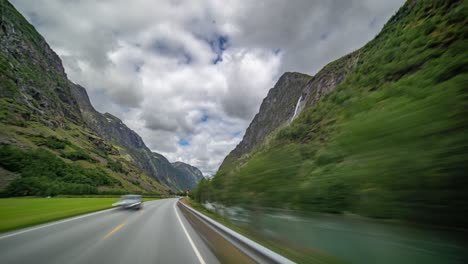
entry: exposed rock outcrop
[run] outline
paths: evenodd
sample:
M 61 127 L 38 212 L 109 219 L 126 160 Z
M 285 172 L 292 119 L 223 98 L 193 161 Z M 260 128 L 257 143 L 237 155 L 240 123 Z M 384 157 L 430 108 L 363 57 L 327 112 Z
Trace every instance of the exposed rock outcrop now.
M 230 152 L 221 165 L 221 169 L 227 162 L 238 159 L 244 155 L 249 153 L 256 147 L 263 143 L 267 136 L 279 128 L 290 124 L 293 119 L 300 115 L 303 109 L 317 102 L 326 95 L 331 92 L 345 79 L 347 75 L 355 66 L 359 58 L 359 52 L 355 52 L 346 56 L 327 66 L 313 77 L 302 73 L 293 73 L 287 72 L 282 75 L 263 101 L 261 105 L 258 113 L 254 118 L 247 129 L 242 141 L 238 144 L 234 150 Z

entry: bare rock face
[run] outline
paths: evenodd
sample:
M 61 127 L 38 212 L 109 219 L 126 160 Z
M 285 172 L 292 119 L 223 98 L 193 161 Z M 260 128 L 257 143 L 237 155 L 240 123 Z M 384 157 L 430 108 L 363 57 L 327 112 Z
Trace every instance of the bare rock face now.
M 80 125 L 82 121 L 78 106 L 70 91 L 70 84 L 65 73 L 60 59 L 50 48 L 43 38 L 8 1 L 2 1 L 2 18 L 0 22 L 0 63 L 2 67 L 2 74 L 0 78 L 0 98 L 11 98 L 27 107 L 29 111 L 25 111 L 22 121 L 27 121 L 31 114 L 39 113 L 39 121 L 50 127 L 63 126 L 66 119 Z
M 108 113 L 102 114 L 96 111 L 91 104 L 85 88 L 78 85 L 73 85 L 71 90 L 74 97 L 78 103 L 80 111 L 86 125 L 92 129 L 97 134 L 109 141 L 128 148 L 147 148 L 140 136 L 132 130 L 127 127 L 120 119 Z
M 294 114 L 295 104 L 300 96 L 301 95 L 303 86 L 309 81 L 311 77 L 307 75 L 299 73 L 290 73 L 288 72 L 283 74 L 273 88 L 269 92 L 267 96 L 263 101 L 260 107 L 259 113 L 255 117 L 247 129 L 242 141 L 235 148 L 225 159 L 236 159 L 249 152 L 256 146 L 261 143 L 262 143 L 266 136 L 286 122 Z
M 249 153 L 264 142 L 267 136 L 279 128 L 288 125 L 307 107 L 316 103 L 326 95 L 334 90 L 346 77 L 352 70 L 358 62 L 359 56 L 359 52 L 354 52 L 338 60 L 333 64 L 327 66 L 313 77 L 302 73 L 293 73 L 287 72 L 282 75 L 263 101 L 258 114 L 254 118 L 247 129 L 242 141 L 230 152 L 221 165 L 220 169 L 228 162 L 236 160 Z
M 303 96 L 303 102 L 304 102 L 300 108 L 299 107 L 300 111 L 306 107 L 312 105 L 316 103 L 322 98 L 326 95 L 335 90 L 335 89 L 347 76 L 354 68 L 357 64 L 359 57 L 359 52 L 353 52 L 338 60 L 334 63 L 329 65 L 322 70 L 316 75 L 304 86 L 302 90 Z

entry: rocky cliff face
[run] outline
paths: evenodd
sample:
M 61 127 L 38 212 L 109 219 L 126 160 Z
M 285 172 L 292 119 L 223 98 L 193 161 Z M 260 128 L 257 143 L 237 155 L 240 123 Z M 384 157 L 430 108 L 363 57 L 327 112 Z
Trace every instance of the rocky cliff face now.
M 297 104 L 296 116 L 291 117 L 291 122 L 293 118 L 295 118 L 306 108 L 315 104 L 319 101 L 326 95 L 332 92 L 342 82 L 343 82 L 350 72 L 354 69 L 358 62 L 360 53 L 358 51 L 349 54 L 328 65 L 307 82 L 301 89 L 302 91 L 300 99 Z
M 169 161 L 160 154 L 154 153 L 146 146 L 140 136 L 128 127 L 118 118 L 108 113 L 102 114 L 96 111 L 92 105 L 84 88 L 68 80 L 59 57 L 53 52 L 40 34 L 16 10 L 8 1 L 1 1 L 2 7 L 2 19 L 0 23 L 0 96 L 2 107 L 0 114 L 0 122 L 9 126 L 31 127 L 31 122 L 36 122 L 53 130 L 60 128 L 70 131 L 65 133 L 77 137 L 77 133 L 72 131 L 73 125 L 85 135 L 83 139 L 91 143 L 90 147 L 103 155 L 108 159 L 107 155 L 119 156 L 158 182 L 174 190 L 182 190 L 195 184 L 191 177 L 187 178 L 171 165 Z M 10 136 L 0 137 L 8 139 Z
M 245 134 L 242 140 L 230 154 L 228 155 L 223 163 L 229 160 L 240 158 L 243 155 L 251 151 L 254 147 L 263 142 L 266 136 L 279 127 L 287 123 L 294 113 L 296 103 L 302 92 L 303 86 L 309 81 L 311 77 L 307 75 L 299 73 L 284 73 L 275 85 L 269 92 L 267 96 L 263 101 L 260 107 L 259 113 L 255 117 L 247 129 Z
M 8 1 L 2 1 L 2 18 L 0 28 L 0 62 L 2 73 L 0 77 L 0 96 L 4 98 L 11 98 L 27 107 L 30 111 L 25 111 L 19 115 L 6 121 L 18 124 L 35 118 L 49 127 L 64 126 L 64 120 L 69 120 L 78 124 L 82 123 L 79 109 L 75 99 L 71 96 L 70 86 L 59 58 L 50 48 L 43 38 L 36 31 L 15 9 Z
M 78 85 L 71 85 L 71 93 L 78 103 L 80 112 L 85 123 L 89 127 L 99 135 L 109 141 L 117 143 L 117 144 L 127 148 L 136 148 L 134 149 L 147 148 L 140 136 L 129 128 L 118 118 L 108 113 L 100 114 L 102 113 L 97 112 L 91 104 L 85 88 Z
M 193 190 L 194 188 L 204 177 L 201 171 L 197 168 L 188 164 L 181 162 L 175 162 L 171 165 L 179 171 L 180 178 L 183 178 L 184 183 L 185 182 L 188 189 Z
M 245 134 L 241 142 L 236 147 L 225 159 L 221 165 L 220 170 L 227 163 L 238 159 L 247 154 L 264 142 L 268 135 L 280 128 L 288 125 L 307 107 L 313 105 L 326 95 L 333 91 L 346 77 L 352 70 L 358 62 L 359 52 L 354 52 L 328 65 L 313 77 L 302 73 L 293 73 L 287 72 L 282 75 L 263 101 L 258 114 L 254 118 L 247 129 Z

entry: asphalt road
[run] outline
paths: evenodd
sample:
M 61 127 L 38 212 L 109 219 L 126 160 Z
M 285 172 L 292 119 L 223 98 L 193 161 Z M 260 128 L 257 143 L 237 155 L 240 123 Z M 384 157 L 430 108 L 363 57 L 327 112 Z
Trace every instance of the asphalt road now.
M 142 211 L 113 209 L 20 230 L 0 235 L 0 264 L 19 263 L 23 264 L 32 263 L 97 263 L 101 264 L 112 263 L 174 263 L 178 264 L 195 263 L 220 263 L 186 220 L 180 210 L 176 207 L 177 199 L 166 199 L 146 202 Z

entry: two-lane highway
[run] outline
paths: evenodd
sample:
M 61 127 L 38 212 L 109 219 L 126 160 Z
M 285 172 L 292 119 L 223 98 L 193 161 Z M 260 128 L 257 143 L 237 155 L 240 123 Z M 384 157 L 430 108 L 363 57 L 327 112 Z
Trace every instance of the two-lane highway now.
M 140 211 L 113 209 L 51 223 L 0 235 L 0 263 L 94 263 L 104 264 L 109 263 L 220 263 L 193 229 L 176 206 L 177 199 L 163 199 L 144 203 L 144 208 Z

